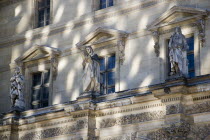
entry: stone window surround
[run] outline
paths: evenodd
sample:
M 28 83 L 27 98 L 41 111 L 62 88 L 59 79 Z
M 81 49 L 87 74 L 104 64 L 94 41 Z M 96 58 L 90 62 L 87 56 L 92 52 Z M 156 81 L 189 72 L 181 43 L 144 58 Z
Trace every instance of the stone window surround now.
M 88 35 L 87 36 L 84 40 L 76 44 L 79 50 L 84 51 L 85 46 L 91 46 L 96 54 L 100 57 L 104 57 L 108 55 L 112 55 L 115 54 L 115 61 L 116 59 L 115 66 L 115 92 L 119 92 L 120 90 L 120 71 L 121 65 L 123 65 L 125 58 L 125 43 L 128 36 L 128 34 L 124 32 L 112 29 L 109 29 L 100 27 Z M 105 33 L 113 35 L 113 37 L 106 39 L 101 40 L 103 41 L 95 42 L 89 42 L 91 39 L 96 38 L 99 33 Z M 83 59 L 84 57 L 84 56 L 82 52 L 81 52 Z
M 31 104 L 32 98 L 31 100 L 32 94 L 32 77 L 34 73 L 48 71 L 46 70 L 50 70 L 50 74 L 49 91 L 49 98 L 48 106 L 52 105 L 53 83 L 57 75 L 58 56 L 61 54 L 60 50 L 51 47 L 39 45 L 34 45 L 25 52 L 24 52 L 22 56 L 18 57 L 15 61 L 16 65 L 20 66 L 23 74 L 25 78 L 24 99 L 25 97 L 26 110 L 29 109 L 31 109 Z M 37 58 L 34 56 L 33 55 L 33 53 L 38 50 L 38 54 L 41 54 L 40 50 L 43 51 L 45 51 L 46 54 L 42 54 L 42 55 L 37 57 Z M 32 56 L 34 57 L 30 58 L 30 56 Z
M 108 45 L 103 45 L 103 43 L 97 44 L 98 45 L 89 44 L 94 50 L 95 53 L 100 57 L 104 57 L 109 56 L 115 54 L 116 58 L 115 59 L 115 92 L 120 91 L 120 84 L 119 86 L 120 81 L 119 83 L 120 77 L 120 65 L 119 54 L 117 52 L 116 47 L 117 49 L 117 44 L 114 43 L 116 42 L 109 42 Z M 101 46 L 96 46 L 99 45 Z
M 37 3 L 38 0 L 33 0 L 32 3 L 32 10 L 33 8 L 32 13 L 32 19 L 31 17 L 32 24 L 31 22 L 32 29 L 45 27 L 48 26 L 48 25 L 40 27 L 38 27 L 38 4 L 37 6 L 38 1 Z M 50 0 L 50 16 L 49 25 L 52 23 L 53 19 L 53 0 Z
M 34 66 L 27 66 L 27 64 L 26 65 L 27 67 L 23 70 L 25 70 L 25 80 L 27 83 L 25 89 L 25 93 L 29 93 L 27 94 L 25 94 L 25 98 L 27 102 L 26 103 L 26 109 L 31 109 L 32 107 L 31 103 L 32 99 L 31 96 L 32 98 L 32 90 L 33 74 L 39 72 L 47 72 L 45 71 L 50 70 L 50 78 L 49 91 L 49 95 L 48 102 L 49 106 L 52 105 L 52 94 L 53 84 L 52 75 L 52 71 L 50 63 L 45 63 L 45 62 L 43 63 L 36 63 L 38 64 Z
M 154 20 L 151 24 L 146 27 L 150 31 L 154 41 L 154 51 L 156 54 L 162 65 L 160 70 L 164 76 L 161 80 L 164 81 L 171 78 L 168 75 L 169 69 L 168 71 L 168 67 L 167 50 L 168 44 L 166 44 L 167 41 L 171 36 L 174 31 L 175 27 L 181 27 L 182 31 L 182 32 L 185 37 L 194 36 L 194 54 L 195 72 L 195 76 L 199 76 L 201 74 L 200 69 L 200 49 L 205 46 L 205 21 L 206 21 L 209 14 L 209 12 L 203 9 L 192 8 L 188 7 L 179 6 L 175 6 L 170 9 L 164 13 L 158 18 Z

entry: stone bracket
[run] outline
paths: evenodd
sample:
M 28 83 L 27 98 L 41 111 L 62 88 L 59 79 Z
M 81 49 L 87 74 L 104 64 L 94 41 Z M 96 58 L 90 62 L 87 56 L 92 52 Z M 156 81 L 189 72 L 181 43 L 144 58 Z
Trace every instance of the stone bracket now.
M 152 36 L 154 41 L 154 47 L 156 56 L 159 57 L 160 51 L 159 40 L 159 36 L 160 34 L 157 30 L 152 32 Z
M 201 47 L 204 47 L 205 39 L 205 20 L 203 19 L 198 19 L 195 24 L 196 24 L 197 27 L 199 32 L 198 36 L 199 38 L 199 42 Z

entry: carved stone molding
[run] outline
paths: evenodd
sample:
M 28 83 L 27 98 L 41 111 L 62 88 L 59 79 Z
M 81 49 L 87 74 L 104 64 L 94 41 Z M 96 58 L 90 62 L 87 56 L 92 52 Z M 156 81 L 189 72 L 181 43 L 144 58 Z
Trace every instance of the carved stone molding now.
M 165 115 L 165 111 L 155 111 L 153 112 L 146 112 L 138 114 L 134 114 L 128 115 L 122 117 L 114 118 L 103 119 L 100 123 L 100 128 L 113 127 L 111 126 L 119 125 L 123 125 L 136 123 L 148 121 L 162 119 Z
M 55 137 L 60 135 L 64 135 L 73 133 L 85 128 L 87 128 L 87 120 L 80 120 L 76 122 L 77 123 L 71 126 L 66 125 L 66 126 L 59 127 L 47 129 L 44 130 L 31 132 L 24 135 L 19 138 L 22 140 L 37 140 L 46 138 Z
M 0 135 L 0 140 L 9 140 L 11 138 L 7 135 Z
M 183 108 L 181 104 L 173 104 L 171 105 L 167 105 L 166 108 L 166 113 L 167 115 L 171 114 L 175 114 L 180 113 L 183 111 Z
M 204 19 L 199 19 L 198 21 L 197 19 L 196 25 L 198 29 L 199 33 L 198 35 L 199 39 L 200 46 L 203 47 L 204 47 L 205 37 L 205 23 Z
M 198 113 L 209 112 L 210 110 L 210 102 L 204 102 L 202 103 L 191 105 L 185 108 L 185 112 L 188 114 L 193 114 Z
M 155 107 L 161 107 L 165 106 L 165 105 L 161 103 L 157 103 L 157 104 L 144 105 L 136 107 L 131 108 L 127 108 L 114 111 L 110 111 L 101 113 L 98 113 L 97 116 L 102 116 L 111 115 L 119 113 L 131 112 L 134 111 L 147 109 Z M 109 107 L 105 107 L 108 108 L 117 107 L 126 105 L 130 105 L 129 104 L 125 104 L 121 105 L 123 104 L 118 104 L 119 102 L 115 104 L 113 103 L 108 105 L 110 105 Z M 98 110 L 100 109 L 95 108 Z M 105 109 L 104 107 L 103 109 Z M 114 106 L 111 106 L 112 105 Z
M 210 124 L 203 124 L 199 125 L 195 125 L 191 126 L 191 128 L 190 132 L 188 136 L 189 139 L 202 140 L 210 140 L 207 138 L 210 134 Z
M 151 132 L 147 134 L 147 138 L 152 140 L 171 140 L 186 139 L 190 131 L 190 124 L 185 122 L 180 123 L 182 124 L 173 124 L 168 127 L 155 131 Z

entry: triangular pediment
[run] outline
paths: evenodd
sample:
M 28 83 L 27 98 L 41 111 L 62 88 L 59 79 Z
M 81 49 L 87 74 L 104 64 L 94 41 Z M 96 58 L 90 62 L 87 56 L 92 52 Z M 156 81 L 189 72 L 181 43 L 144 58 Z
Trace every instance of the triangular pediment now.
M 76 44 L 77 47 L 80 48 L 83 46 L 92 45 L 102 43 L 107 41 L 116 39 L 120 37 L 126 37 L 129 35 L 125 32 L 121 31 L 118 30 L 105 28 L 100 27 L 98 28 L 89 34 L 84 38 L 85 39 Z
M 152 30 L 163 27 L 169 25 L 175 24 L 186 21 L 194 19 L 202 18 L 200 17 L 205 16 L 208 14 L 205 10 L 194 8 L 186 7 L 176 6 L 175 6 L 170 9 L 171 10 L 166 11 L 163 15 L 156 19 L 149 25 L 147 26 L 148 30 Z
M 49 56 L 53 54 L 54 55 L 59 55 L 60 53 L 60 51 L 56 48 L 54 48 L 46 46 L 34 45 L 36 46 L 33 46 L 27 50 L 27 51 L 23 53 L 23 55 L 19 57 L 15 60 L 17 63 L 22 62 L 26 62 L 40 59 L 49 57 Z

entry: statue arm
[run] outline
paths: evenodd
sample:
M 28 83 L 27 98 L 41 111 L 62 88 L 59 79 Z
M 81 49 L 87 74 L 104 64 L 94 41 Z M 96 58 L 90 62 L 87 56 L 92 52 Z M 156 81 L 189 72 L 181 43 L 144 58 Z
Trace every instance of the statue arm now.
M 168 46 L 170 50 L 172 47 L 172 38 L 174 37 L 171 37 L 169 41 L 169 45 Z
M 186 38 L 183 36 L 183 40 L 184 46 L 183 47 L 183 51 L 187 51 L 189 48 L 189 46 L 188 46 Z

